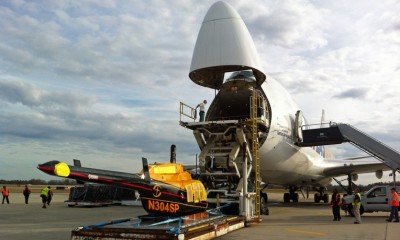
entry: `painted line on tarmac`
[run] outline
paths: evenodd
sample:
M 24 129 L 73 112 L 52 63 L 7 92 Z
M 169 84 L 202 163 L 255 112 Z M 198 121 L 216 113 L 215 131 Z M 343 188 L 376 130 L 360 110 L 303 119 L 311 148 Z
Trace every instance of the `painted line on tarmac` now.
M 288 232 L 292 232 L 299 233 L 308 234 L 317 235 L 324 236 L 327 234 L 320 232 L 312 232 L 299 230 L 295 230 L 289 229 Z

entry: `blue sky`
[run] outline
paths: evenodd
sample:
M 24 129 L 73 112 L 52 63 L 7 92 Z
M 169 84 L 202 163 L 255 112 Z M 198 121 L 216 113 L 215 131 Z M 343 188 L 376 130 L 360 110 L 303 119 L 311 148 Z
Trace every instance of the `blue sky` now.
M 195 85 L 188 76 L 191 59 L 198 31 L 208 9 L 215 1 L 15 1 L 0 1 L 0 123 L 0 179 L 15 179 L 48 178 L 34 167 L 39 163 L 55 159 L 72 163 L 72 158 L 81 159 L 86 166 L 111 169 L 119 171 L 140 171 L 141 157 L 147 157 L 150 162 L 168 162 L 170 145 L 176 143 L 178 162 L 193 163 L 199 150 L 191 132 L 179 126 L 179 101 L 195 106 L 203 99 L 212 100 L 215 91 Z M 400 117 L 400 3 L 396 1 L 323 1 L 291 0 L 249 1 L 228 1 L 243 18 L 254 40 L 265 72 L 280 82 L 293 96 L 309 122 L 319 123 L 323 108 L 328 121 L 349 123 L 400 151 L 400 136 L 398 129 Z M 350 146 L 333 146 L 332 151 L 337 158 L 364 155 Z M 376 181 L 367 176 L 365 181 Z

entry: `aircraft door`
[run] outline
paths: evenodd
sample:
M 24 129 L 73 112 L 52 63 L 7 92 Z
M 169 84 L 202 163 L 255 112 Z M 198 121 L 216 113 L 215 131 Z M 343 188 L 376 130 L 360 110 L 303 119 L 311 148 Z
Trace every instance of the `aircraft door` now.
M 299 110 L 296 112 L 295 125 L 295 138 L 296 136 L 295 142 L 303 142 L 302 126 L 303 122 L 303 114 L 301 110 Z

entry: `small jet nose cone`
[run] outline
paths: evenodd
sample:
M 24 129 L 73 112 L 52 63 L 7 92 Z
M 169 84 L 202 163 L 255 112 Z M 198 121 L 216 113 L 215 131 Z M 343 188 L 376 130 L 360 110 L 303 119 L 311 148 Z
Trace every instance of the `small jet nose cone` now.
M 38 168 L 42 170 L 43 169 L 50 168 L 54 168 L 56 164 L 57 166 L 58 162 L 59 164 L 60 162 L 56 160 L 51 160 L 53 161 L 44 162 L 46 163 L 40 164 L 39 163 Z
M 55 160 L 40 164 L 39 164 L 37 168 L 42 171 L 48 174 L 63 177 L 68 177 L 70 174 L 70 170 L 69 166 L 65 163 Z

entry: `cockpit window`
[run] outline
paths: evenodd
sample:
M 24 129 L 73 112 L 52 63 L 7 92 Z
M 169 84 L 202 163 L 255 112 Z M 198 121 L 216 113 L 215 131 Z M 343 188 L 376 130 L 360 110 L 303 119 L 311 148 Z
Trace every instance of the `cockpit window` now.
M 248 82 L 251 82 L 256 81 L 255 76 L 254 76 L 252 71 L 250 70 L 247 70 L 243 71 L 234 72 L 226 79 L 226 83 L 227 82 L 235 80 L 244 80 Z

